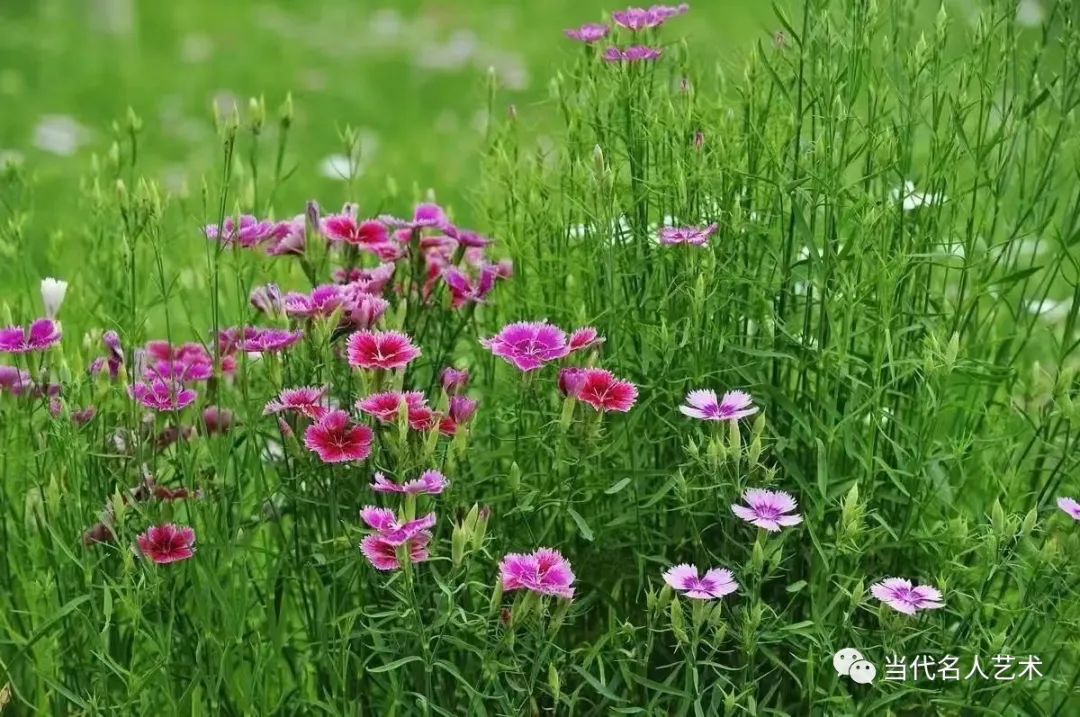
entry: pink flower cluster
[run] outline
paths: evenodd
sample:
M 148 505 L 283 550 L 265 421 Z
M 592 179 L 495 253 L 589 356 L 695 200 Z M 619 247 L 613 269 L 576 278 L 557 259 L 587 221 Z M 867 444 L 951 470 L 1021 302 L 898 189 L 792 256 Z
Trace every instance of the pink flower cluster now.
M 428 546 L 433 537 L 432 530 L 437 522 L 436 514 L 432 512 L 418 519 L 400 520 L 392 509 L 367 506 L 361 510 L 361 519 L 376 532 L 365 537 L 360 544 L 361 551 L 376 570 L 387 571 L 399 569 L 405 561 L 416 563 L 425 562 L 429 557 Z M 423 473 L 420 478 L 399 484 L 389 480 L 381 473 L 376 473 L 372 487 L 375 492 L 387 494 L 403 494 L 408 499 L 406 505 L 418 495 L 439 495 L 447 488 L 448 482 L 442 474 L 434 469 Z
M 18 326 L 0 329 L 0 353 L 21 354 L 48 350 L 59 343 L 62 337 L 62 332 L 59 323 L 51 319 L 43 318 L 35 321 L 25 328 Z
M 552 596 L 565 599 L 572 599 L 575 591 L 573 585 L 575 578 L 569 562 L 558 551 L 548 548 L 540 548 L 529 554 L 506 554 L 500 564 L 500 576 L 503 592 L 525 590 L 543 596 Z
M 669 19 L 689 12 L 689 4 L 683 3 L 677 6 L 654 5 L 647 9 L 634 7 L 611 13 L 611 18 L 616 26 L 634 33 L 644 32 L 660 27 Z M 641 45 L 634 45 L 624 48 L 610 46 L 605 49 L 602 56 L 605 61 L 612 63 L 634 63 L 654 61 L 662 57 L 662 49 Z M 563 32 L 568 38 L 592 46 L 607 38 L 610 32 L 610 27 L 604 24 L 588 23 L 578 28 L 568 29 Z

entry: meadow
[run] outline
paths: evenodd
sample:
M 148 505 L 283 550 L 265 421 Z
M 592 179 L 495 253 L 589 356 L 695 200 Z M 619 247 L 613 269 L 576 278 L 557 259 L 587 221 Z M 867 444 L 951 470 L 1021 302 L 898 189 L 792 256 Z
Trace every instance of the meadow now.
M 94 5 L 84 61 L 73 66 L 71 5 L 51 0 L 0 9 L 0 90 L 12 108 L 0 121 L 0 712 L 5 714 L 716 715 L 1073 715 L 1080 709 L 1079 571 L 1073 558 L 1080 547 L 1080 251 L 1080 32 L 1071 2 L 809 0 L 765 6 L 726 2 L 625 9 L 589 3 L 347 5 L 330 1 L 316 14 L 285 2 L 132 10 L 118 19 Z M 59 111 L 84 102 L 80 125 Z

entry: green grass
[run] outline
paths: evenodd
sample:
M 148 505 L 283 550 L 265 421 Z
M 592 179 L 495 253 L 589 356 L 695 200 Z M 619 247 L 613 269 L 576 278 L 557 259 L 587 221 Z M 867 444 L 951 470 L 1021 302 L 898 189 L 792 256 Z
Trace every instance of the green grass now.
M 343 4 L 314 19 L 282 14 L 308 38 L 273 55 L 281 40 L 258 29 L 221 76 L 204 67 L 177 78 L 191 113 L 217 85 L 266 96 L 268 107 L 225 118 L 188 147 L 159 133 L 144 106 L 162 101 L 151 68 L 171 66 L 169 40 L 139 51 L 141 68 L 124 61 L 143 122 L 120 119 L 118 145 L 87 164 L 29 154 L 26 168 L 3 175 L 6 325 L 38 317 L 37 280 L 46 270 L 71 280 L 61 349 L 4 359 L 62 390 L 54 416 L 47 395 L 0 395 L 0 667 L 13 714 L 283 714 L 1072 715 L 1079 704 L 1077 525 L 1054 501 L 1080 494 L 1077 442 L 1080 194 L 1077 190 L 1080 38 L 1067 3 L 1050 4 L 1043 28 L 1019 27 L 1012 3 L 994 2 L 977 14 L 964 4 L 816 0 L 746 20 L 750 36 L 717 32 L 725 7 L 694 8 L 659 31 L 666 53 L 656 64 L 617 67 L 560 38 L 561 28 L 601 17 L 580 5 L 521 7 L 495 18 L 479 4 L 460 8 L 432 32 L 459 25 L 528 59 L 530 88 L 487 87 L 481 71 L 439 76 L 409 68 L 409 51 L 323 57 L 328 92 L 294 92 L 295 113 L 284 124 L 275 104 L 303 75 L 310 46 L 348 26 Z M 305 256 L 273 258 L 204 241 L 198 228 L 243 212 L 291 218 L 313 197 L 328 211 L 356 199 L 364 216 L 408 213 L 431 189 L 457 222 L 497 239 L 489 256 L 514 260 L 514 278 L 499 282 L 486 303 L 453 310 L 442 286 L 423 302 L 420 257 L 402 259 L 380 328 L 405 330 L 424 352 L 407 370 L 385 376 L 347 366 L 344 333 L 323 322 L 293 321 L 308 337 L 282 356 L 238 357 L 236 379 L 198 383 L 195 407 L 145 420 L 125 389 L 137 377 L 131 350 L 154 338 L 213 343 L 214 328 L 286 324 L 249 307 L 250 290 L 273 280 L 296 292 L 329 280 L 331 268 L 374 263 L 361 252 L 330 250 L 312 230 Z M 375 423 L 374 451 L 363 463 L 327 466 L 303 446 L 304 419 L 277 424 L 262 408 L 282 387 L 326 384 L 342 407 L 389 385 L 424 391 L 443 410 L 437 374 L 448 363 L 471 370 L 477 418 L 454 439 Z M 524 375 L 479 345 L 509 322 L 547 320 L 567 329 L 595 325 L 606 342 L 562 363 L 602 366 L 640 389 L 630 412 L 600 414 L 559 394 L 555 367 Z M 392 572 L 374 571 L 356 548 L 368 531 L 356 511 L 369 503 L 437 517 L 429 560 Z M 501 593 L 500 558 L 546 545 L 559 549 L 576 572 L 574 601 Z M 885 680 L 888 661 L 958 656 L 963 677 L 975 659 L 1039 657 L 1039 679 Z M 796 496 L 804 522 L 774 535 L 744 524 L 729 507 L 755 486 L 784 490 Z M 376 128 L 381 146 L 355 183 L 318 179 L 316 161 L 338 147 L 346 125 Z M 696 422 L 677 410 L 690 389 L 748 389 L 762 413 L 738 424 Z M 679 562 L 731 569 L 741 589 L 717 602 L 693 601 L 663 586 L 662 572 Z M 140 532 L 167 521 L 194 527 L 196 556 L 157 567 L 132 548 Z M 893 575 L 941 589 L 945 607 L 906 617 L 871 597 L 871 585 Z M 452 480 L 444 495 L 397 501 L 367 488 L 376 469 L 401 481 L 435 466 Z M 240 43 L 248 11 L 183 8 L 161 27 L 189 27 Z M 117 382 L 86 377 L 103 329 L 117 329 L 129 354 Z M 147 472 L 161 485 L 201 489 L 199 501 L 124 503 Z M 835 675 L 832 654 L 855 646 L 879 669 L 873 686 Z M 660 225 L 720 225 L 707 247 L 659 245 Z M 428 120 L 447 108 L 465 118 L 482 110 L 490 128 L 434 133 Z M 211 404 L 235 411 L 236 425 L 225 435 L 205 435 L 198 412 Z M 117 540 L 84 547 L 81 536 L 111 501 Z M 197 178 L 186 197 L 160 188 L 161 170 L 179 161 Z M 63 6 L 45 3 L 1 31 L 20 39 Z M 0 120 L 26 132 L 38 114 L 28 84 L 20 110 Z M 936 199 L 908 209 L 893 191 L 908 181 Z M 85 86 L 105 119 L 128 101 Z M 162 448 L 155 437 L 191 425 L 200 435 Z M 99 413 L 81 428 L 70 414 L 89 404 Z M 1041 315 L 1029 308 L 1050 298 L 1061 308 Z M 46 36 L 75 31 L 62 20 Z

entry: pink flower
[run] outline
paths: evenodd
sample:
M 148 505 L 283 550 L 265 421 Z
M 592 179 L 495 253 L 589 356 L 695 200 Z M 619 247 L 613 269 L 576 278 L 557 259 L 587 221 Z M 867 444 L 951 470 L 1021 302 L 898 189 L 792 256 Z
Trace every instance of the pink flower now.
M 350 424 L 349 417 L 346 411 L 335 410 L 327 412 L 305 431 L 304 443 L 310 451 L 315 452 L 324 463 L 339 463 L 357 461 L 362 461 L 370 455 L 372 447 L 373 433 L 367 426 Z
M 375 568 L 381 571 L 389 571 L 399 569 L 401 565 L 399 559 L 399 546 L 395 545 L 376 532 L 364 538 L 360 546 L 362 553 Z M 426 561 L 430 558 L 427 546 L 432 537 L 431 533 L 422 531 L 407 542 L 404 551 L 408 554 L 410 562 L 414 564 Z
M 598 331 L 592 327 L 583 327 L 573 332 L 570 337 L 569 344 L 571 353 L 586 349 L 604 342 L 604 338 L 599 336 Z
M 619 412 L 628 412 L 637 400 L 638 390 L 634 384 L 614 377 L 610 372 L 600 369 L 584 369 L 582 384 L 575 397 L 602 412 L 614 411 Z
M 481 344 L 495 355 L 505 360 L 524 372 L 529 372 L 540 368 L 546 363 L 560 359 L 568 355 L 571 350 L 565 333 L 557 327 L 544 322 L 524 322 L 507 325 L 497 336 L 481 340 Z
M 324 235 L 332 242 L 342 242 L 363 248 L 369 248 L 389 243 L 389 232 L 387 227 L 384 223 L 374 220 L 356 221 L 357 208 L 355 204 L 346 204 L 341 213 L 336 215 L 329 215 L 321 220 L 321 229 Z
M 547 548 L 541 548 L 530 554 L 506 554 L 500 564 L 500 575 L 504 591 L 508 592 L 523 589 L 542 595 L 550 595 L 571 600 L 574 594 L 573 584 L 575 577 L 567 560 L 557 551 Z
M 202 417 L 203 426 L 207 435 L 223 434 L 227 433 L 231 429 L 234 424 L 234 415 L 233 411 L 215 406 L 210 406 L 203 410 Z
M 273 225 L 267 237 L 266 253 L 270 256 L 292 255 L 302 255 L 305 249 L 306 241 L 306 226 L 305 215 L 301 214 L 290 220 L 280 221 Z
M 381 472 L 375 473 L 373 482 L 371 486 L 375 492 L 384 493 L 402 493 L 408 495 L 418 495 L 422 494 L 433 495 L 441 494 L 446 488 L 449 483 L 443 474 L 436 470 L 427 470 L 419 478 L 398 484 L 390 480 Z
M 405 220 L 387 216 L 380 217 L 380 220 L 390 226 L 406 229 L 412 232 L 416 232 L 425 229 L 437 230 L 445 232 L 453 230 L 453 226 L 449 221 L 444 211 L 439 205 L 431 203 L 417 204 L 412 220 Z
M 582 25 L 580 28 L 568 29 L 563 32 L 569 38 L 587 44 L 593 44 L 604 38 L 609 34 L 610 28 L 603 24 L 590 23 Z
M 632 63 L 646 61 L 654 61 L 661 57 L 663 53 L 661 49 L 642 46 L 633 46 L 622 50 L 616 47 L 610 47 L 605 50 L 602 58 L 609 63 L 628 62 Z
M 349 336 L 347 349 L 349 362 L 354 368 L 389 370 L 403 367 L 421 355 L 420 349 L 415 346 L 407 335 L 396 331 L 379 332 L 368 330 L 361 330 Z
M 711 421 L 736 421 L 740 419 L 757 413 L 758 408 L 753 405 L 751 396 L 747 393 L 739 390 L 726 392 L 719 401 L 715 392 L 711 390 L 695 390 L 688 393 L 685 405 L 679 407 L 680 412 L 689 417 Z
M 193 403 L 197 397 L 196 392 L 185 388 L 181 385 L 170 381 L 156 379 L 151 381 L 136 383 L 128 387 L 130 397 L 146 408 L 162 412 L 180 411 Z
M 794 512 L 797 506 L 795 499 L 787 492 L 756 489 L 748 489 L 743 494 L 743 499 L 749 507 L 735 504 L 731 506 L 732 510 L 737 516 L 750 523 L 771 532 L 779 532 L 782 527 L 794 526 L 802 522 L 802 517 Z
M 11 366 L 0 365 L 0 394 L 6 391 L 15 396 L 21 395 L 29 389 L 32 385 L 32 381 L 28 373 Z
M 358 401 L 356 405 L 361 412 L 371 415 L 384 424 L 391 424 L 397 421 L 403 406 L 406 410 L 409 427 L 414 430 L 421 431 L 429 430 L 435 423 L 435 413 L 427 404 L 427 399 L 421 392 L 411 391 L 409 392 L 389 392 L 374 394 Z
M 263 415 L 268 415 L 294 411 L 312 419 L 319 419 L 326 413 L 327 409 L 323 404 L 328 388 L 324 387 L 299 387 L 295 388 L 283 389 L 278 397 L 268 402 L 264 408 Z
M 274 230 L 274 224 L 266 221 L 260 221 L 251 215 L 242 215 L 239 219 L 239 223 L 232 217 L 225 218 L 220 232 L 217 224 L 207 224 L 204 231 L 208 240 L 215 241 L 220 240 L 221 244 L 229 246 L 235 243 L 244 248 L 251 248 L 258 245 L 270 237 Z
M 468 387 L 470 376 L 468 370 L 463 369 L 459 370 L 449 366 L 444 368 L 440 375 L 440 379 L 443 390 L 448 394 L 454 394 Z
M 710 237 L 717 231 L 718 225 L 714 223 L 702 228 L 694 227 L 665 227 L 660 230 L 660 243 L 665 245 L 686 244 L 701 246 L 707 245 Z
M 373 294 L 380 294 L 390 282 L 397 267 L 392 263 L 382 263 L 372 269 L 358 268 L 353 268 L 349 270 L 338 270 L 334 272 L 334 279 L 337 283 L 350 285 L 350 290 Z
M 377 531 L 383 539 L 395 546 L 402 545 L 415 537 L 421 532 L 430 530 L 436 523 L 436 514 L 432 512 L 421 518 L 410 521 L 400 522 L 393 511 L 387 508 L 379 508 L 372 506 L 365 506 L 360 512 L 360 517 L 368 526 Z
M 361 291 L 351 289 L 349 285 L 342 287 L 343 307 L 344 311 L 343 320 L 348 325 L 362 329 L 368 329 L 374 326 L 390 307 L 390 303 L 382 297 Z
M 310 295 L 293 292 L 288 293 L 284 298 L 284 307 L 286 314 L 291 317 L 320 318 L 330 317 L 342 304 L 343 300 L 340 286 L 327 284 L 315 288 Z
M 909 615 L 913 615 L 920 610 L 944 608 L 940 591 L 930 586 L 919 586 L 913 587 L 910 580 L 895 577 L 886 579 L 871 586 L 871 592 L 873 596 L 899 612 Z
M 236 346 L 239 350 L 250 353 L 275 353 L 284 351 L 299 342 L 303 337 L 303 332 L 269 328 L 262 328 L 248 327 L 243 329 L 242 334 L 237 336 Z
M 586 369 L 572 367 L 568 367 L 560 370 L 558 377 L 558 384 L 560 392 L 567 397 L 576 399 L 580 393 L 584 385 L 586 373 Z
M 448 415 L 442 418 L 439 427 L 441 433 L 446 436 L 456 435 L 458 427 L 469 423 L 474 416 L 478 405 L 477 401 L 462 395 L 455 395 L 450 398 Z
M 1057 504 L 1060 509 L 1075 520 L 1080 521 L 1080 503 L 1073 499 L 1068 497 L 1059 497 L 1057 500 Z
M 263 286 L 257 287 L 252 290 L 249 296 L 249 300 L 252 306 L 260 312 L 266 314 L 271 317 L 276 317 L 284 314 L 283 296 L 280 289 L 277 284 L 269 283 Z
M 688 564 L 679 564 L 666 571 L 663 576 L 666 583 L 674 589 L 681 592 L 691 599 L 709 600 L 723 597 L 734 592 L 739 588 L 729 569 L 715 568 L 707 571 L 703 576 L 699 577 L 696 566 Z
M 171 524 L 166 524 L 152 527 L 137 537 L 139 549 L 146 558 L 159 565 L 179 562 L 193 557 L 195 552 L 195 534 L 193 528 Z
M 498 277 L 497 265 L 489 264 L 481 269 L 480 276 L 475 282 L 457 267 L 451 266 L 442 271 L 442 276 L 451 293 L 451 308 L 459 308 L 469 303 L 484 303 L 487 296 L 493 289 Z
M 37 319 L 27 329 L 17 326 L 4 329 L 0 329 L 0 353 L 6 353 L 21 354 L 31 352 L 47 350 L 60 342 L 62 335 L 60 324 L 50 319 Z
M 92 405 L 84 408 L 73 413 L 71 417 L 73 423 L 78 427 L 86 426 L 96 415 L 96 408 Z
M 213 366 L 210 362 L 194 361 L 189 362 L 176 360 L 178 361 L 161 361 L 145 368 L 142 378 L 147 381 L 162 380 L 180 382 L 191 382 L 206 381 L 214 375 Z

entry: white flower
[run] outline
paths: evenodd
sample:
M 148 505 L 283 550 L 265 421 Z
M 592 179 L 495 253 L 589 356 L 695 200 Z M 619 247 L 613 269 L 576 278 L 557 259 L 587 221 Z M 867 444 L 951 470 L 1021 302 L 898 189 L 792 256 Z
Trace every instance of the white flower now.
M 74 154 L 87 139 L 88 131 L 72 117 L 64 115 L 46 115 L 41 117 L 34 131 L 34 143 L 37 148 L 56 155 L 67 156 Z
M 357 162 L 355 167 L 349 157 L 343 154 L 334 154 L 324 158 L 320 163 L 319 170 L 320 175 L 326 178 L 343 181 L 347 181 L 355 173 L 356 176 L 362 175 L 364 168 L 361 162 Z
M 903 188 L 895 188 L 890 191 L 890 196 L 893 201 L 902 200 L 902 207 L 903 211 L 911 211 L 920 207 L 933 205 L 943 203 L 946 199 L 943 194 L 935 193 L 926 194 L 915 191 L 915 184 L 909 181 L 905 181 Z
M 1028 312 L 1043 318 L 1047 321 L 1053 323 L 1059 322 L 1067 318 L 1071 309 L 1071 300 L 1059 301 L 1048 297 L 1041 300 L 1030 300 L 1026 302 L 1025 307 Z
M 42 299 L 46 317 L 50 319 L 55 319 L 64 300 L 68 286 L 68 282 L 52 278 L 43 278 L 40 285 Z
M 1016 17 L 1016 22 L 1020 25 L 1026 27 L 1038 27 L 1046 20 L 1046 12 L 1038 0 L 1020 0 L 1017 6 Z

